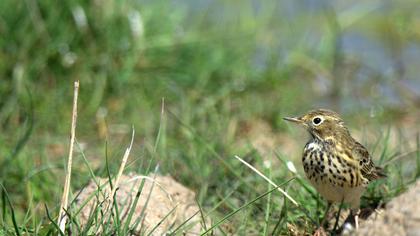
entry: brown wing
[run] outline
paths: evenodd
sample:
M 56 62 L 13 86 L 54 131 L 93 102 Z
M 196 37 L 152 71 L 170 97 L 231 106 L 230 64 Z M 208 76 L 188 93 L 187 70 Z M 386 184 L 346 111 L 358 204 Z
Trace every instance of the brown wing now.
M 368 152 L 364 147 L 364 146 L 357 142 L 355 142 L 355 144 L 352 150 L 353 158 L 358 161 L 359 167 L 362 175 L 367 181 L 368 182 L 364 184 L 367 184 L 372 181 L 381 178 L 386 177 L 386 176 L 382 168 L 375 166 Z

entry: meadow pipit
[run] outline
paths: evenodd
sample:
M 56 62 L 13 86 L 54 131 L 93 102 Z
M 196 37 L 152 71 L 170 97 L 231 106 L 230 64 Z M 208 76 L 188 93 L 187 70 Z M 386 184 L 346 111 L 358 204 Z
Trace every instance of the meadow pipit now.
M 311 111 L 304 115 L 299 117 L 286 117 L 285 120 L 297 123 L 305 127 L 310 134 L 310 138 L 304 148 L 302 159 L 304 170 L 308 179 L 322 197 L 326 199 L 328 203 L 327 212 L 331 204 L 344 202 L 350 204 L 351 208 L 351 214 L 354 218 L 355 227 L 358 228 L 358 215 L 360 204 L 360 198 L 368 184 L 372 181 L 382 177 L 386 177 L 382 169 L 374 165 L 371 157 L 365 147 L 355 140 L 350 134 L 344 123 L 337 113 L 329 110 L 320 109 Z

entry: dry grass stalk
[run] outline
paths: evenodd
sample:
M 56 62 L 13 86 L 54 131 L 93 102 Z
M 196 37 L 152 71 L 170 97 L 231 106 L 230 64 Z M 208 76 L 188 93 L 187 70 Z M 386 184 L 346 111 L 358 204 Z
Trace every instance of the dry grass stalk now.
M 114 201 L 114 197 L 115 193 L 118 188 L 120 180 L 121 177 L 129 156 L 133 143 L 135 132 L 133 127 L 131 141 L 129 146 L 126 150 L 123 157 L 116 179 L 112 187 L 110 196 L 108 197 L 112 198 L 109 200 L 111 201 L 109 206 L 113 207 L 112 206 Z
M 110 185 L 110 189 L 109 190 L 110 194 L 106 200 L 104 210 L 105 208 L 105 213 L 103 217 L 103 219 L 108 219 L 108 218 L 112 211 L 114 203 L 114 197 L 119 186 L 119 183 L 124 170 L 130 153 L 131 151 L 134 139 L 135 132 L 133 126 L 132 130 L 132 134 L 131 141 L 129 146 L 126 150 L 123 157 L 119 170 L 114 183 L 111 187 L 111 183 Z M 105 225 L 106 224 L 102 225 L 105 226 Z
M 299 206 L 297 202 L 286 192 L 277 185 L 267 177 L 254 167 L 238 156 L 235 156 L 235 158 L 242 162 L 244 164 L 249 168 L 255 172 L 263 178 L 269 183 L 273 186 L 277 188 L 277 190 L 281 193 L 292 202 L 295 206 Z
M 64 234 L 65 230 L 65 226 L 67 221 L 67 215 L 65 211 L 66 208 L 67 210 L 68 202 L 68 198 L 70 186 L 72 163 L 73 152 L 75 139 L 75 133 L 77 117 L 77 106 L 79 86 L 79 81 L 75 81 L 74 84 L 74 95 L 73 102 L 72 119 L 71 130 L 70 143 L 66 175 L 64 188 L 61 202 L 59 214 L 58 219 L 58 224 L 60 229 Z

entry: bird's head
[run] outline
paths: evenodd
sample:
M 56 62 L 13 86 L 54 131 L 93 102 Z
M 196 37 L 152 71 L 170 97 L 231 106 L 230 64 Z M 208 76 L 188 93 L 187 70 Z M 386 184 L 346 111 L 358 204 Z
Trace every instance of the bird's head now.
M 325 140 L 331 137 L 337 136 L 342 133 L 348 134 L 348 131 L 339 115 L 335 112 L 330 110 L 324 109 L 316 109 L 318 110 L 313 110 L 299 117 L 287 117 L 283 118 L 284 120 L 296 123 L 301 125 L 305 127 L 307 131 L 311 134 L 312 137 L 317 138 L 321 140 Z

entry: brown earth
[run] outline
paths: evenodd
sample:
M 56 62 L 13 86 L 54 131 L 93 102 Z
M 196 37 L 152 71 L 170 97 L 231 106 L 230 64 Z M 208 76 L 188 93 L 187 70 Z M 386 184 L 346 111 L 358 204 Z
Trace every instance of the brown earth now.
M 131 209 L 142 179 L 145 179 L 144 185 L 133 215 L 130 225 L 134 225 L 137 220 L 141 219 L 139 224 L 134 231 L 134 235 L 148 235 L 151 231 L 153 235 L 162 235 L 176 228 L 191 217 L 192 217 L 181 231 L 185 235 L 199 235 L 203 229 L 202 224 L 202 219 L 199 208 L 195 201 L 195 193 L 182 185 L 169 176 L 140 176 L 133 174 L 121 176 L 119 188 L 116 194 L 116 199 L 120 215 L 120 221 L 124 224 Z M 103 191 L 98 194 L 98 188 L 96 183 L 92 181 L 84 188 L 76 200 L 76 205 L 78 209 L 85 201 L 89 201 L 82 209 L 80 213 L 80 222 L 83 227 L 88 222 L 89 216 L 94 209 L 98 207 L 98 203 L 103 203 L 106 198 L 109 185 L 107 179 L 97 178 L 97 182 L 102 186 Z M 206 222 L 207 226 L 211 223 Z M 145 217 L 141 217 L 143 213 Z
M 366 222 L 362 223 L 356 235 L 373 235 L 389 236 L 394 235 L 405 236 L 403 235 L 412 236 L 420 235 L 420 180 L 410 187 L 408 191 L 395 198 L 387 204 L 385 210 L 370 217 Z

